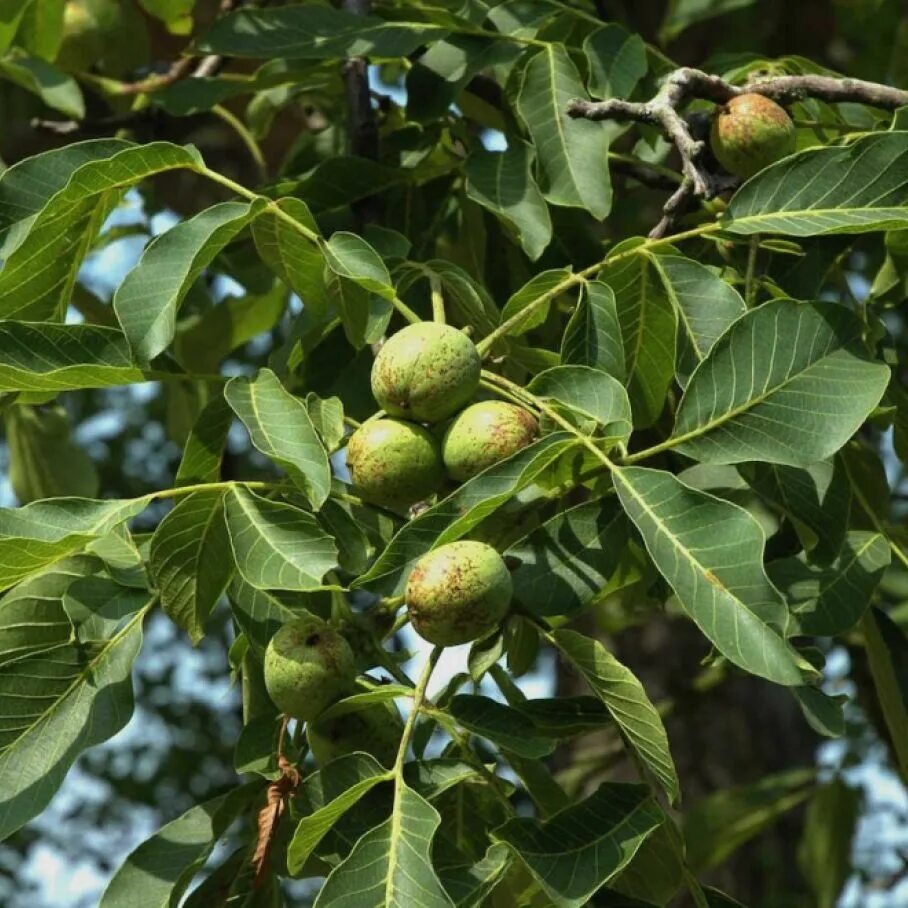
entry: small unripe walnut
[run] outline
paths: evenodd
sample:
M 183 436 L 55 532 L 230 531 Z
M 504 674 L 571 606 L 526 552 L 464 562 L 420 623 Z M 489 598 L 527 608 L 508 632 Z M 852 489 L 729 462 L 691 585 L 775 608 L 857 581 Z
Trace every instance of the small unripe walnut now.
M 728 172 L 743 179 L 747 179 L 776 161 L 790 154 L 795 150 L 796 132 L 792 120 L 781 106 L 763 95 L 749 93 L 736 96 L 720 108 L 713 122 L 710 139 L 712 149 L 718 161 Z
M 528 410 L 507 402 L 493 400 L 480 402 L 467 407 L 454 418 L 442 441 L 442 456 L 449 475 L 455 480 L 464 481 L 476 475 L 485 469 L 510 456 L 533 441 L 539 433 L 538 421 Z
M 264 659 L 264 679 L 269 696 L 281 712 L 294 718 L 309 721 L 319 715 L 324 709 L 351 689 L 356 673 L 354 656 L 345 638 L 319 618 L 305 617 L 286 623 L 277 631 L 268 644 Z
M 371 375 L 372 392 L 377 402 L 389 415 L 429 423 L 440 421 L 456 412 L 473 397 L 479 386 L 481 359 L 474 343 L 466 334 L 449 325 L 426 322 L 408 326 L 389 338 L 379 352 L 374 362 Z
M 307 726 L 307 739 L 312 753 L 318 765 L 322 766 L 342 756 L 359 751 L 369 753 L 386 767 L 391 767 L 396 758 L 403 729 L 403 722 L 397 707 L 389 702 L 333 717 L 319 717 Z
M 383 418 L 369 421 L 356 430 L 349 440 L 347 450 L 347 464 L 353 484 L 364 500 L 396 510 L 401 510 L 414 503 L 423 500 L 438 491 L 445 479 L 439 444 L 435 437 L 426 429 L 416 424 L 400 420 Z
M 484 543 L 473 541 L 458 541 L 433 550 L 419 560 L 409 576 L 405 596 L 409 617 L 414 630 L 426 640 L 436 645 L 451 646 L 476 640 L 496 627 L 507 613 L 512 598 L 512 581 L 504 561 L 494 548 Z

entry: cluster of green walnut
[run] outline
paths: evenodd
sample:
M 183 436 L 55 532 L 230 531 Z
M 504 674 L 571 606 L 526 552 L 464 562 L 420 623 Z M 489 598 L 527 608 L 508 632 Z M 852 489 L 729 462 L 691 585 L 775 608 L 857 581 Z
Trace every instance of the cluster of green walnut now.
M 537 418 L 524 408 L 498 400 L 474 400 L 480 388 L 481 357 L 469 335 L 451 326 L 429 322 L 410 325 L 392 336 L 379 351 L 372 368 L 372 392 L 382 410 L 358 427 L 348 441 L 347 463 L 353 486 L 363 500 L 401 514 L 442 491 L 448 483 L 465 481 L 531 443 L 540 432 Z M 307 722 L 307 740 L 319 765 L 355 750 L 365 750 L 387 765 L 394 758 L 403 726 L 393 702 L 351 712 L 324 711 L 356 688 L 355 654 L 342 634 L 320 619 L 309 616 L 285 624 L 271 639 L 265 655 L 265 683 L 271 699 L 285 715 Z M 512 582 L 507 566 L 495 548 L 483 542 L 463 540 L 435 548 L 418 561 L 409 575 L 404 596 L 410 624 L 422 638 L 437 646 L 453 646 L 477 640 L 499 626 L 511 606 Z

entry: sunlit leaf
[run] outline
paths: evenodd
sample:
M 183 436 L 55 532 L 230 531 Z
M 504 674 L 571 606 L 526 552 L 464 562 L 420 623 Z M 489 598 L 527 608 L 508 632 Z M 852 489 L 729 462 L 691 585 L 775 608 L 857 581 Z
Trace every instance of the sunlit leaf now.
M 696 459 L 712 463 L 736 463 L 753 459 L 801 467 L 826 458 L 842 447 L 880 400 L 889 379 L 889 368 L 865 354 L 860 340 L 862 327 L 858 319 L 842 306 L 821 303 L 805 304 L 782 300 L 762 305 L 734 323 L 692 375 L 677 414 L 673 436 L 678 450 Z

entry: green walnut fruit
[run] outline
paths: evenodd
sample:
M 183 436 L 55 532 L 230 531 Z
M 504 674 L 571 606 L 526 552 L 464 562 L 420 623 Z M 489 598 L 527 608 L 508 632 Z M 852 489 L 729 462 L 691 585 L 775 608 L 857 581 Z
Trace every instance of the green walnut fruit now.
M 442 420 L 456 412 L 474 396 L 480 384 L 481 358 L 474 344 L 467 335 L 452 326 L 427 322 L 408 326 L 388 339 L 374 361 L 371 377 L 373 396 L 388 415 L 430 423 Z
M 342 756 L 359 751 L 371 754 L 384 766 L 391 767 L 396 758 L 403 730 L 403 722 L 395 704 L 389 703 L 333 717 L 320 717 L 309 725 L 307 731 L 308 743 L 318 765 L 322 766 Z
M 533 441 L 538 434 L 539 426 L 535 417 L 524 408 L 502 401 L 484 401 L 469 406 L 456 416 L 446 432 L 442 442 L 442 457 L 448 473 L 453 479 L 461 481 L 467 480 L 492 465 L 510 456 Z
M 64 71 L 79 72 L 97 70 L 107 75 L 119 76 L 145 64 L 149 56 L 148 35 L 144 18 L 133 0 L 69 0 L 64 7 L 63 34 L 55 63 Z
M 354 655 L 345 638 L 319 618 L 305 617 L 285 623 L 270 640 L 264 657 L 264 679 L 269 696 L 281 712 L 296 719 L 310 721 L 351 689 L 356 675 Z
M 435 549 L 419 560 L 409 576 L 405 597 L 411 624 L 419 635 L 433 644 L 445 646 L 461 644 L 475 640 L 489 632 L 500 623 L 508 611 L 512 595 L 512 581 L 504 561 L 495 549 L 484 543 L 473 541 L 459 541 Z
M 718 111 L 711 128 L 711 146 L 718 161 L 730 173 L 743 179 L 747 179 L 776 161 L 792 153 L 795 149 L 795 128 L 791 119 L 783 108 L 773 101 L 759 94 L 742 94 L 732 99 Z
M 423 500 L 439 490 L 445 478 L 439 443 L 428 430 L 417 424 L 395 419 L 379 419 L 367 422 L 355 431 L 349 440 L 347 450 L 347 464 L 353 484 L 366 501 L 398 510 Z

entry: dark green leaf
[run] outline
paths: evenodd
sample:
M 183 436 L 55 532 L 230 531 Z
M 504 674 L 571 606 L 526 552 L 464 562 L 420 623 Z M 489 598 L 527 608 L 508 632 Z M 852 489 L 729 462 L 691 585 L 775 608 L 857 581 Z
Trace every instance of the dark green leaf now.
M 594 893 L 629 862 L 646 837 L 661 822 L 661 813 L 651 798 L 647 786 L 605 783 L 590 797 L 565 809 L 546 822 L 523 818 L 512 819 L 493 833 L 495 839 L 508 844 L 528 868 L 545 891 L 558 905 L 575 908 L 585 905 Z
M 572 119 L 567 116 L 568 101 L 584 95 L 584 88 L 578 71 L 565 48 L 559 44 L 547 44 L 526 64 L 517 100 L 517 108 L 533 139 L 543 193 L 550 204 L 587 209 L 593 217 L 601 220 L 608 215 L 612 203 L 608 164 L 609 133 L 602 125 L 583 119 Z
M 469 197 L 495 214 L 512 230 L 529 258 L 536 261 L 552 239 L 552 227 L 547 205 L 531 172 L 531 151 L 523 142 L 515 141 L 503 152 L 493 152 L 477 149 L 472 152 L 466 163 L 466 191 Z
M 169 346 L 174 337 L 178 310 L 193 284 L 215 257 L 260 211 L 263 203 L 226 202 L 207 209 L 194 217 L 178 224 L 153 240 L 145 249 L 140 260 L 119 286 L 113 302 L 117 317 L 137 361 L 146 365 Z
M 783 637 L 789 619 L 786 604 L 763 570 L 764 531 L 745 509 L 686 486 L 668 472 L 630 467 L 613 470 L 616 489 L 627 514 L 639 529 L 654 563 L 673 588 L 683 609 L 723 655 L 741 668 L 781 684 L 796 685 L 803 683 L 801 660 Z
M 595 694 L 602 700 L 630 743 L 663 786 L 672 802 L 676 802 L 680 794 L 677 773 L 670 751 L 668 739 L 660 716 L 649 699 L 640 681 L 599 642 L 574 631 L 559 630 L 554 633 L 553 640 L 561 652 L 583 676 Z
M 610 286 L 599 281 L 592 281 L 585 284 L 576 308 L 565 329 L 561 347 L 561 361 L 566 365 L 585 365 L 605 372 L 623 382 L 626 376 L 624 351 L 614 292 Z
M 224 493 L 219 490 L 203 490 L 192 494 L 178 502 L 160 523 L 151 541 L 149 557 L 149 569 L 158 588 L 162 607 L 167 615 L 190 636 L 194 645 L 204 636 L 204 624 L 228 584 L 234 569 L 224 512 Z
M 780 299 L 759 307 L 737 321 L 717 343 L 691 377 L 677 414 L 673 435 L 679 451 L 704 462 L 731 464 L 754 459 L 802 467 L 826 458 L 843 446 L 881 399 L 889 379 L 889 367 L 868 357 L 861 346 L 861 322 L 844 307 L 827 303 L 805 304 Z
M 808 149 L 777 163 L 758 174 L 736 193 L 722 219 L 723 228 L 737 234 L 776 233 L 798 236 L 904 229 L 908 223 L 908 132 L 893 131 L 869 134 L 846 145 Z

